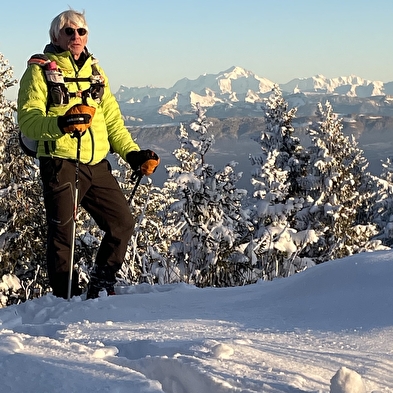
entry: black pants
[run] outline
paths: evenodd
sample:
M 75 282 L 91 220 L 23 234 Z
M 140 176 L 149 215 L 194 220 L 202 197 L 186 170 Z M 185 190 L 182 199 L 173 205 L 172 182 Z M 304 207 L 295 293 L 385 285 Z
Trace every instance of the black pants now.
M 129 240 L 133 232 L 135 223 L 126 200 L 116 180 L 112 175 L 110 165 L 107 159 L 95 165 L 80 164 L 78 175 L 78 202 L 92 217 L 100 228 L 105 234 L 96 257 L 95 263 L 99 266 L 110 265 L 115 272 L 120 268 L 123 262 Z M 47 250 L 47 264 L 49 279 L 55 295 L 65 297 L 68 284 L 68 276 L 71 254 L 75 187 L 76 165 L 73 161 L 55 158 L 40 158 L 40 172 L 43 183 L 44 199 L 48 227 Z M 78 294 L 74 285 L 73 294 Z

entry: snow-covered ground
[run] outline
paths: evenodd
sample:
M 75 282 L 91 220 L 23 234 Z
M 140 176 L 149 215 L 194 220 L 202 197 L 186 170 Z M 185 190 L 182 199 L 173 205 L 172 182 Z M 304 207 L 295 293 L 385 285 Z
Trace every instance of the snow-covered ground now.
M 199 289 L 185 284 L 120 288 L 122 295 L 84 301 L 77 297 L 68 302 L 49 295 L 23 304 L 0 309 L 0 391 L 9 393 L 48 392 L 172 393 L 283 392 L 288 393 L 317 392 L 348 393 L 393 392 L 393 252 L 383 251 L 358 255 L 320 265 L 288 278 L 241 287 L 220 289 L 214 288 Z

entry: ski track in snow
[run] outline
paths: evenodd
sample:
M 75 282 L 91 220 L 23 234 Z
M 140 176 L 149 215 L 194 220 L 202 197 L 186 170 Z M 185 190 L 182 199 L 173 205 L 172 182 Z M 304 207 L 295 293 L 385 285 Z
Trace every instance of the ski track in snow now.
M 183 284 L 151 287 L 143 285 L 127 289 L 129 294 L 86 301 L 76 298 L 68 302 L 49 295 L 20 305 L 0 310 L 0 385 L 3 392 L 78 392 L 202 393 L 255 392 L 278 393 L 329 393 L 330 380 L 340 367 L 345 366 L 360 373 L 368 392 L 385 393 L 393 391 L 393 327 L 375 324 L 367 318 L 375 299 L 371 296 L 364 310 L 363 327 L 346 321 L 333 295 L 331 303 L 324 302 L 315 294 L 315 301 L 305 302 L 298 290 L 307 279 L 306 274 L 272 283 L 237 288 L 200 290 Z M 316 305 L 328 312 L 323 320 L 309 321 Z M 286 306 L 294 313 L 282 312 L 280 295 L 286 299 Z M 337 320 L 331 321 L 331 306 L 335 304 Z M 317 285 L 318 270 L 313 270 L 312 285 Z M 297 291 L 297 297 L 289 296 L 288 286 Z M 384 306 L 391 311 L 392 302 L 388 297 Z M 325 268 L 324 277 L 329 276 L 329 269 L 321 266 L 316 269 Z M 349 312 L 352 306 L 349 302 L 343 310 Z M 315 329 L 325 324 L 329 329 Z

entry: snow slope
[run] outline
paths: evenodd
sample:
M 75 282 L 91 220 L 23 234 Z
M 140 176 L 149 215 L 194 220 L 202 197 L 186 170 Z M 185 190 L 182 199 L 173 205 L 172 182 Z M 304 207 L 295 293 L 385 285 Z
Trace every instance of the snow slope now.
M 7 393 L 48 392 L 218 393 L 237 392 L 296 393 L 317 392 L 348 393 L 393 392 L 393 251 L 362 254 L 320 265 L 288 278 L 241 287 L 220 289 L 216 288 L 199 289 L 185 284 L 158 286 L 143 285 L 117 289 L 122 295 L 85 301 L 77 297 L 68 302 L 49 295 L 35 300 L 0 310 L 0 390 Z

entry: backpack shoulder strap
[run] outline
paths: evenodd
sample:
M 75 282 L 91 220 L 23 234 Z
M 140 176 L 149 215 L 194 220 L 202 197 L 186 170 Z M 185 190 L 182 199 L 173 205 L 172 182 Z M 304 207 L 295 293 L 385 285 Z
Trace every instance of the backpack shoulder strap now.
M 91 83 L 90 92 L 91 97 L 97 102 L 100 103 L 102 99 L 104 92 L 105 84 L 105 80 L 103 76 L 100 72 L 97 66 L 98 62 L 97 58 L 92 57 L 92 74 L 90 82 Z
M 19 139 L 20 145 L 23 151 L 29 156 L 35 158 L 37 150 L 38 142 L 27 137 L 20 131 L 19 134 Z M 33 54 L 27 62 L 28 66 L 35 64 L 35 65 L 39 65 L 42 69 L 51 62 L 49 58 L 44 54 Z M 49 142 L 44 140 L 44 147 L 47 154 L 49 154 Z M 48 111 L 49 103 L 47 102 L 46 110 Z M 45 78 L 48 83 L 47 76 L 44 71 Z
M 50 61 L 48 57 L 44 54 L 34 54 L 36 55 L 32 55 L 28 61 L 28 65 L 35 64 L 40 66 L 43 67 L 48 64 L 50 63 Z

